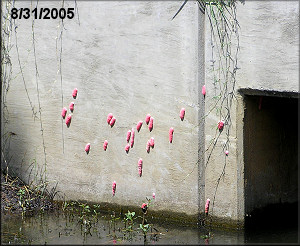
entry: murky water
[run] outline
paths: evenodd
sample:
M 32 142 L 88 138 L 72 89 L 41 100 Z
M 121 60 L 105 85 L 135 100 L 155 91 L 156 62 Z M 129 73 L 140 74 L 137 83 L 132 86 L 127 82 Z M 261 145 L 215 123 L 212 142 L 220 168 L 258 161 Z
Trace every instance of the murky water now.
M 202 245 L 213 244 L 241 244 L 264 243 L 298 243 L 298 227 L 273 229 L 267 228 L 249 232 L 241 231 L 225 231 L 213 229 L 209 231 L 206 229 L 199 229 L 195 228 L 154 224 L 147 234 L 145 238 L 141 230 L 137 229 L 140 226 L 137 220 L 133 227 L 133 232 L 126 231 L 124 222 L 122 216 L 114 222 L 109 214 L 90 217 L 80 220 L 78 214 L 66 214 L 58 211 L 49 213 L 39 214 L 32 216 L 22 218 L 21 215 L 1 215 L 1 244 L 56 244 L 60 245 L 65 244 L 144 244 L 152 245 L 165 244 L 173 245 L 176 244 L 198 244 Z M 210 233 L 207 239 L 208 233 Z

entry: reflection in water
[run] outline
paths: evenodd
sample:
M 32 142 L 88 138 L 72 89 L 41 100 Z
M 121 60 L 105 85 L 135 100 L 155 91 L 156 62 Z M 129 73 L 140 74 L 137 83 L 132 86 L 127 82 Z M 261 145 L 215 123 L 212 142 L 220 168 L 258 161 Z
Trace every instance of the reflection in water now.
M 137 229 L 139 226 L 139 222 L 134 223 L 133 230 L 125 226 L 125 222 L 122 217 L 113 219 L 110 215 L 100 215 L 79 220 L 77 214 L 59 212 L 59 211 L 49 213 L 39 214 L 29 217 L 22 218 L 20 215 L 2 215 L 1 220 L 1 243 L 6 244 L 101 244 L 148 244 L 152 245 L 165 244 L 198 244 L 202 245 L 217 244 L 236 244 L 259 243 L 298 243 L 298 232 L 297 228 L 282 228 L 279 230 L 264 230 L 248 232 L 238 231 L 211 230 L 208 235 L 207 229 L 201 228 L 193 228 L 153 224 L 146 236 L 146 241 L 144 241 L 144 235 L 141 230 Z

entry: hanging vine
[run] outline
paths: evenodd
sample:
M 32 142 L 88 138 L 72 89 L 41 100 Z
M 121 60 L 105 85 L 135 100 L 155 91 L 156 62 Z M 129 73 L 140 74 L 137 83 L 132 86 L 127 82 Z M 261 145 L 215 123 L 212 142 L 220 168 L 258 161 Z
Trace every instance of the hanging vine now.
M 227 162 L 227 154 L 226 154 L 230 147 L 230 133 L 232 125 L 231 116 L 231 109 L 233 101 L 235 98 L 236 74 L 238 67 L 239 37 L 239 24 L 237 20 L 236 9 L 236 1 L 232 0 L 225 1 L 219 1 L 209 2 L 207 10 L 211 28 L 211 39 L 212 61 L 213 85 L 214 85 L 215 93 L 219 91 L 219 95 L 215 96 L 216 104 L 216 114 L 219 115 L 219 120 L 224 122 L 224 129 L 220 130 L 218 128 L 212 142 L 214 147 L 223 131 L 225 132 L 225 143 L 222 144 L 222 152 L 224 156 L 224 162 L 221 174 L 218 178 L 217 181 L 212 204 L 212 214 L 213 212 L 214 204 L 218 187 L 221 179 L 225 175 L 225 171 Z M 210 145 L 207 149 L 209 153 L 205 166 L 207 166 L 214 148 Z
M 1 76 L 2 83 L 1 102 L 2 111 L 1 118 L 3 120 L 2 125 L 2 133 L 1 137 L 2 141 L 1 150 L 1 157 L 6 166 L 7 172 L 8 174 L 8 169 L 9 163 L 12 157 L 10 157 L 8 151 L 11 137 L 17 134 L 8 131 L 7 126 L 9 122 L 9 111 L 7 105 L 7 97 L 12 81 L 20 75 L 23 82 L 24 88 L 32 113 L 33 121 L 38 120 L 40 123 L 41 138 L 42 142 L 44 158 L 44 163 L 41 167 L 39 172 L 40 174 L 40 182 L 46 184 L 47 180 L 47 157 L 42 116 L 42 108 L 40 99 L 39 78 L 38 62 L 37 59 L 38 51 L 36 48 L 35 18 L 32 14 L 32 23 L 31 27 L 32 37 L 32 49 L 33 50 L 28 50 L 28 55 L 33 51 L 35 71 L 36 92 L 35 96 L 37 97 L 37 106 L 35 105 L 29 90 L 28 89 L 23 70 L 28 61 L 21 60 L 18 42 L 18 18 L 12 18 L 12 10 L 17 7 L 15 5 L 16 2 L 12 0 L 1 2 L 2 7 L 1 16 L 2 20 L 1 45 L 1 67 L 2 71 Z M 64 27 L 63 18 L 58 26 L 59 30 L 59 34 L 56 38 L 56 52 L 58 59 L 58 73 L 60 77 L 62 100 L 62 106 L 63 104 L 63 96 L 62 89 L 63 85 L 62 68 L 62 53 L 63 49 L 62 44 L 62 38 Z M 16 68 L 18 67 L 19 71 L 12 79 L 12 69 L 13 65 L 11 59 L 10 52 L 14 48 L 16 52 L 17 63 Z M 39 0 L 35 1 L 31 1 L 30 14 L 34 9 L 38 9 Z M 80 24 L 78 8 L 76 0 L 75 0 L 75 10 L 78 17 L 78 23 Z M 62 0 L 62 8 L 64 8 L 64 0 Z M 14 35 L 14 45 L 11 41 Z M 64 140 L 63 131 L 62 133 L 62 137 Z
M 2 110 L 1 119 L 2 124 L 1 127 L 1 134 L 2 132 L 1 138 L 2 142 L 1 149 L 1 163 L 5 163 L 7 172 L 9 164 L 10 158 L 7 150 L 9 147 L 11 137 L 15 135 L 15 133 L 6 131 L 9 120 L 9 113 L 7 105 L 7 97 L 9 90 L 10 86 L 10 82 L 12 79 L 12 64 L 10 54 L 9 54 L 12 47 L 11 42 L 11 37 L 13 30 L 13 25 L 12 21 L 10 17 L 11 1 L 6 1 L 4 6 L 3 2 L 1 3 L 2 15 L 2 21 L 1 44 L 1 78 L 2 82 L 1 95 L 1 106 Z
M 61 19 L 59 24 L 58 26 L 59 30 L 58 31 L 59 33 L 57 37 L 56 38 L 56 53 L 58 61 L 58 73 L 60 76 L 61 95 L 61 108 L 65 107 L 64 106 L 63 87 L 63 83 L 62 66 L 62 62 L 63 44 L 63 34 L 64 26 L 63 19 Z M 64 123 L 63 119 L 61 119 L 62 135 L 62 148 L 64 154 Z M 62 9 L 64 6 L 64 0 L 62 2 Z M 77 8 L 77 4 L 75 0 L 75 2 Z M 60 42 L 60 43 L 57 42 L 61 41 Z M 59 51 L 59 56 L 58 54 Z M 60 48 L 59 46 L 60 44 Z
M 41 133 L 42 141 L 44 156 L 44 167 L 42 171 L 41 172 L 41 180 L 44 180 L 44 182 L 47 182 L 46 169 L 47 171 L 47 157 L 45 144 L 44 133 L 42 118 L 42 113 L 40 99 L 39 87 L 38 78 L 39 74 L 38 71 L 37 58 L 35 40 L 35 35 L 34 28 L 35 20 L 36 19 L 32 18 L 32 33 L 33 51 L 34 55 L 35 71 L 36 86 L 37 92 L 38 108 L 40 125 L 40 129 Z M 38 0 L 35 7 L 36 9 L 38 6 Z M 32 1 L 31 3 L 31 7 L 33 10 Z
M 210 41 L 211 57 L 210 64 L 213 83 L 213 91 L 210 91 L 212 102 L 204 116 L 201 120 L 205 121 L 205 118 L 213 112 L 219 117 L 219 121 L 225 126 L 217 127 L 218 123 L 216 121 L 216 128 L 214 136 L 208 145 L 205 151 L 207 157 L 204 166 L 206 170 L 213 152 L 218 144 L 222 145 L 222 153 L 224 156 L 224 161 L 221 173 L 218 177 L 212 202 L 212 214 L 213 212 L 214 204 L 219 184 L 223 176 L 224 177 L 226 168 L 228 151 L 230 148 L 230 137 L 232 125 L 231 117 L 232 105 L 235 96 L 236 74 L 238 67 L 239 37 L 239 24 L 237 19 L 236 0 L 211 0 L 207 1 L 203 0 L 197 0 L 198 6 L 201 12 L 206 15 L 210 26 Z M 172 19 L 174 19 L 184 7 L 188 0 L 185 0 Z M 222 134 L 225 134 L 225 141 L 221 144 L 219 139 Z M 192 170 L 184 179 L 185 179 L 192 173 L 199 163 L 199 160 L 194 166 Z

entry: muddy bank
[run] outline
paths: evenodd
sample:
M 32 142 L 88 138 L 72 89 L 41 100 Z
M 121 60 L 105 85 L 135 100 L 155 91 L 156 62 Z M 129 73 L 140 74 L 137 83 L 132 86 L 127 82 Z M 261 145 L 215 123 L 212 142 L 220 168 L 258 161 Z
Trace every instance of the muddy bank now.
M 53 200 L 53 199 L 46 190 L 39 187 L 30 187 L 17 177 L 11 177 L 1 172 L 1 212 L 11 212 L 16 213 L 29 212 L 33 212 L 41 210 L 51 210 L 59 207 Z

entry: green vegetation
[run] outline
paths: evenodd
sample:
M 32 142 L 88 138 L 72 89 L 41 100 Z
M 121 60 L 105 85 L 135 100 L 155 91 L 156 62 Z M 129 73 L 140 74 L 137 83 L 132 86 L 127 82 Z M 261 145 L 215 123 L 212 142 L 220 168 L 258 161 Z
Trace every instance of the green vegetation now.
M 22 180 L 17 177 L 12 177 L 7 174 L 1 173 L 1 212 L 7 212 L 22 213 L 23 215 L 28 214 L 34 212 L 50 210 L 54 209 L 58 207 L 54 199 L 54 198 L 57 193 L 53 188 L 49 192 L 46 187 L 39 185 L 29 185 L 25 184 Z

